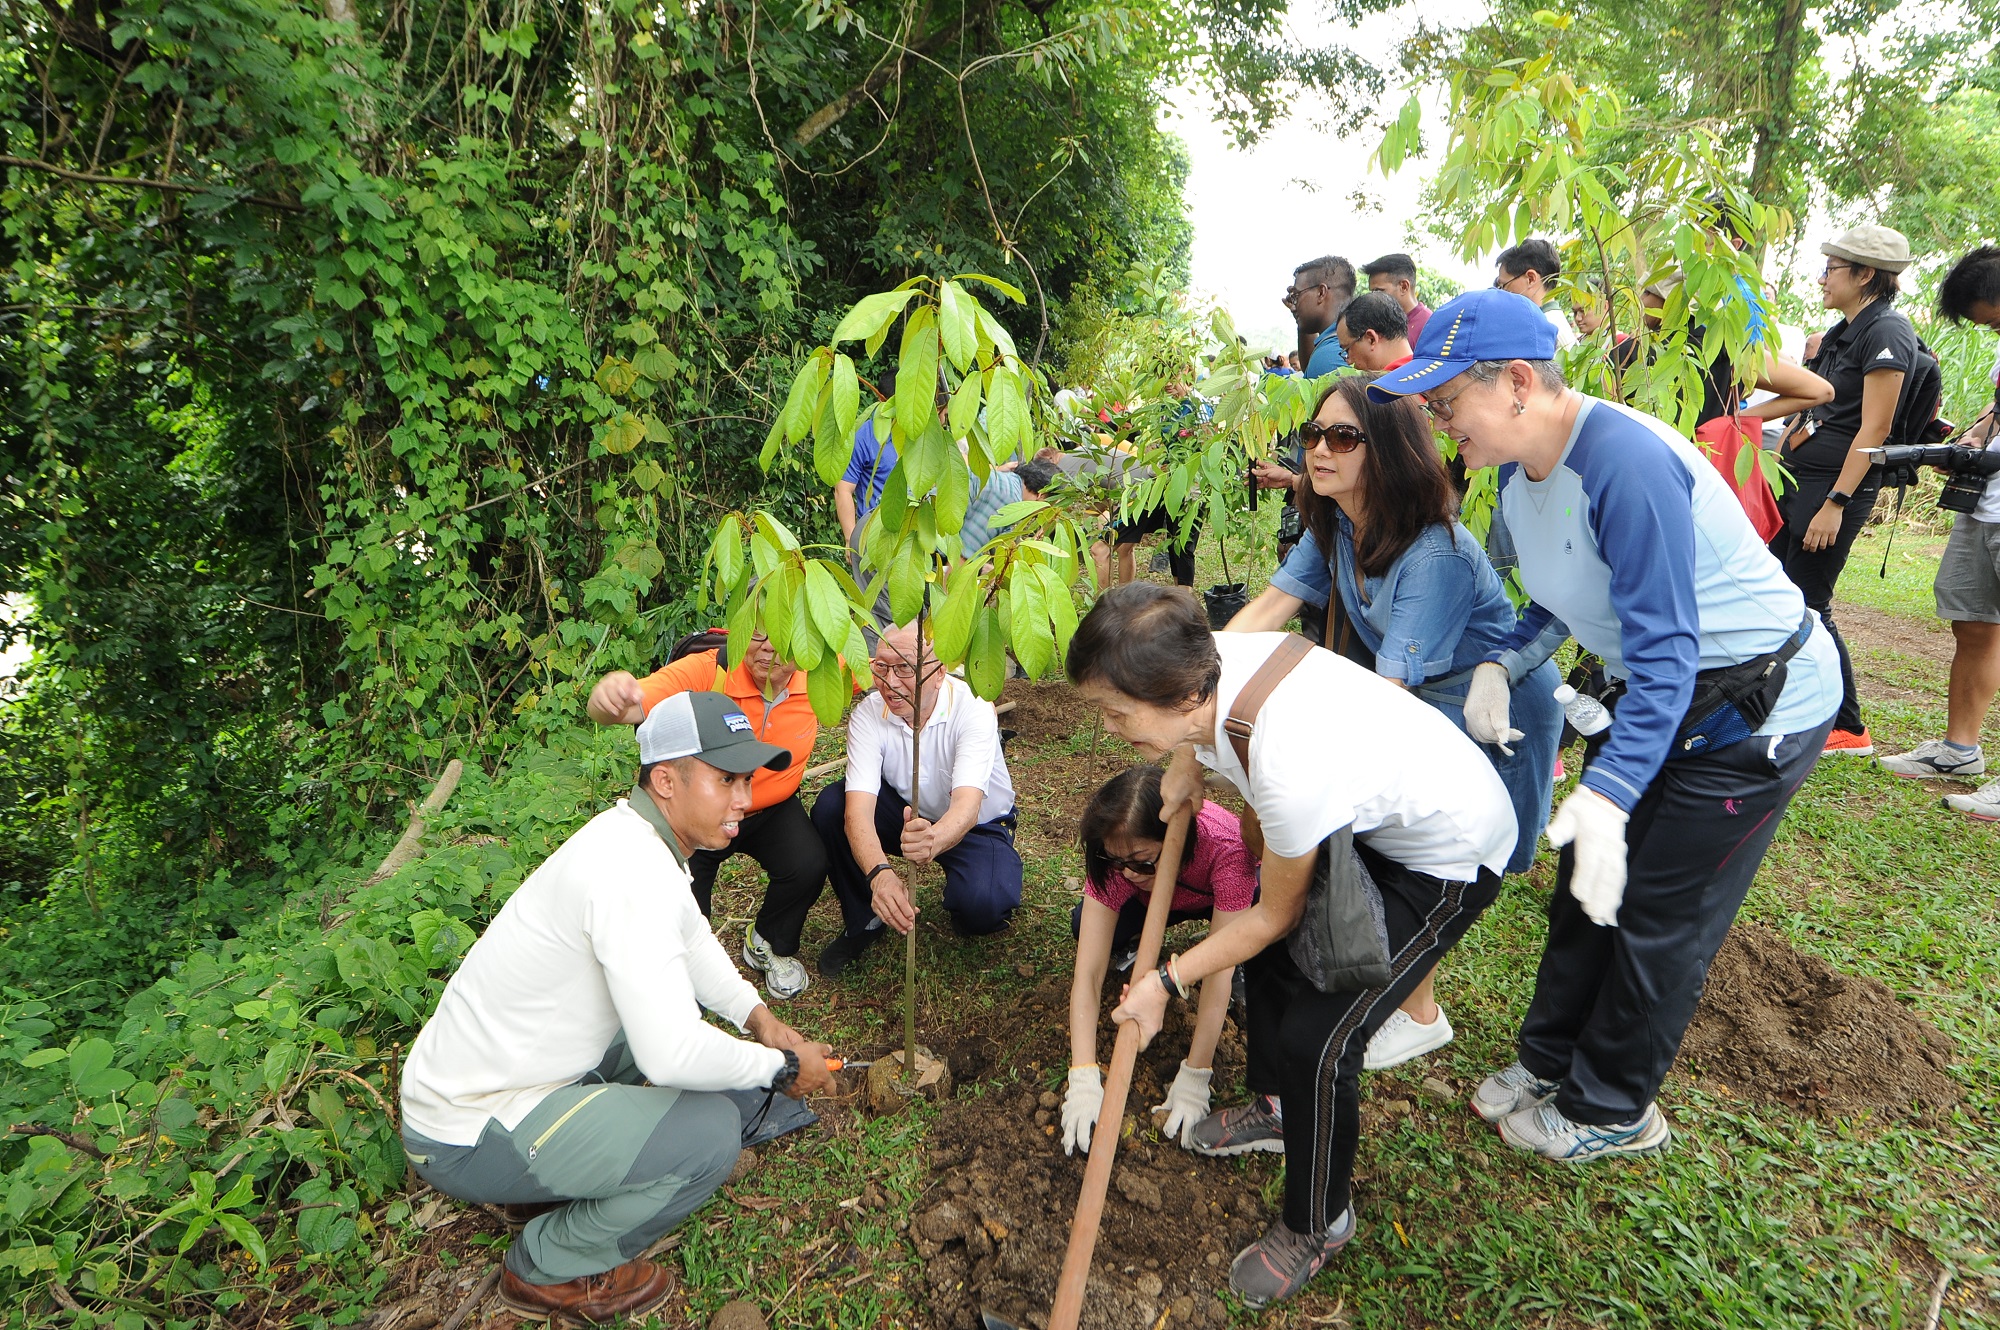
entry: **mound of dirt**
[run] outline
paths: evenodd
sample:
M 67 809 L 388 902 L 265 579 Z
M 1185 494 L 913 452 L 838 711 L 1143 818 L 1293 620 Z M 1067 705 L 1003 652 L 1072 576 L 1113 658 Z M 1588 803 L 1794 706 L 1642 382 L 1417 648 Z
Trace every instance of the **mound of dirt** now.
M 1704 997 L 1679 1053 L 1683 1072 L 1711 1079 L 1753 1100 L 1789 1106 L 1822 1117 L 1907 1116 L 1929 1121 L 1948 1113 L 1960 1098 L 1960 1088 L 1947 1072 L 1953 1049 L 1949 1037 L 1901 1004 L 1889 988 L 1877 980 L 1842 973 L 1816 957 L 1796 951 L 1770 929 L 1740 920 L 1732 929 L 1710 970 Z
M 930 1137 L 931 1188 L 911 1221 L 910 1236 L 922 1259 L 931 1324 L 942 1330 L 972 1330 L 983 1307 L 1025 1327 L 1044 1327 L 1067 1245 L 1086 1160 L 1061 1153 L 1059 1094 L 1018 1083 L 977 1097 L 961 1097 L 950 1103 Z M 1176 1006 L 1162 1035 L 1139 1059 L 1092 1267 L 1082 1324 L 1088 1330 L 1149 1330 L 1163 1320 L 1183 1330 L 1222 1330 L 1230 1318 L 1216 1291 L 1226 1285 L 1228 1265 L 1237 1250 L 1259 1236 L 1273 1217 L 1258 1191 L 1279 1169 L 1277 1156 L 1254 1156 L 1246 1174 L 1235 1161 L 1204 1159 L 1160 1138 L 1147 1109 L 1161 1100 L 1187 1044 L 1186 1015 Z M 1024 1049 L 1016 1065 L 1050 1067 L 1065 1064 L 1066 983 L 1047 979 L 1028 996 L 1019 1013 L 1022 1027 L 1049 1032 Z M 1241 1068 L 1242 1043 L 1233 1026 L 1226 1026 L 1216 1060 L 1221 1068 Z M 951 1056 L 954 1068 L 981 1063 L 984 1049 Z M 1100 1030 L 1100 1050 L 1108 1058 L 1113 1036 L 1107 1019 Z
M 1080 730 L 1088 730 L 1099 715 L 1094 708 L 1082 700 L 1076 690 L 1060 679 L 1051 679 L 1040 682 L 1016 679 L 1008 681 L 1003 691 L 1003 700 L 1015 702 L 1014 710 L 1001 718 L 1002 725 L 1028 739 L 1040 741 L 1068 739 Z

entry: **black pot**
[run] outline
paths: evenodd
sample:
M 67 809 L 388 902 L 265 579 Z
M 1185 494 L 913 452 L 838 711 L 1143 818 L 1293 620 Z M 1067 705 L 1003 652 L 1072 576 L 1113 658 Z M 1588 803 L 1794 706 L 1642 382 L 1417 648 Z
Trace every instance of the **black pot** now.
M 1213 629 L 1221 631 L 1233 617 L 1247 606 L 1249 600 L 1244 583 L 1231 583 L 1211 587 L 1203 595 L 1209 621 Z

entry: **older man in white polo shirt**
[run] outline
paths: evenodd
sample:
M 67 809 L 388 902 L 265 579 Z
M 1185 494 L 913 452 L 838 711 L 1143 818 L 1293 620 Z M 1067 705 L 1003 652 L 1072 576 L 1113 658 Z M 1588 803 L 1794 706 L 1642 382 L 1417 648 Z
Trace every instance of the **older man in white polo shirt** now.
M 828 1088 L 827 1045 L 812 1043 L 773 1016 L 718 943 L 692 896 L 686 858 L 691 849 L 725 849 L 750 807 L 750 773 L 789 765 L 788 751 L 758 740 L 744 712 L 724 694 L 678 694 L 656 705 L 637 729 L 641 763 L 637 788 L 576 832 L 516 890 L 466 957 L 410 1051 L 401 1084 L 404 1150 L 419 1175 L 441 1192 L 468 1201 L 501 1205 L 525 1227 L 506 1254 L 500 1290 L 503 1302 L 530 1317 L 593 1324 L 642 1315 L 672 1292 L 671 1276 L 639 1255 L 701 1205 L 725 1180 L 739 1154 L 742 1123 L 736 1103 L 718 1091 L 770 1087 L 796 1097 Z M 741 1040 L 702 1019 L 706 1008 L 751 1036 Z
M 1015 795 L 1001 749 L 996 710 L 943 668 L 913 627 L 902 627 L 881 636 L 870 663 L 877 688 L 858 703 L 849 717 L 846 780 L 821 791 L 811 817 L 827 844 L 831 882 L 842 906 L 846 931 L 820 954 L 820 973 L 831 979 L 884 934 L 886 926 L 904 934 L 914 927 L 918 911 L 890 856 L 918 865 L 936 861 L 944 870 L 943 906 L 960 934 L 985 934 L 1004 928 L 1021 899 L 1024 867 L 1013 843 Z M 913 731 L 919 674 L 923 712 L 920 792 L 912 792 Z

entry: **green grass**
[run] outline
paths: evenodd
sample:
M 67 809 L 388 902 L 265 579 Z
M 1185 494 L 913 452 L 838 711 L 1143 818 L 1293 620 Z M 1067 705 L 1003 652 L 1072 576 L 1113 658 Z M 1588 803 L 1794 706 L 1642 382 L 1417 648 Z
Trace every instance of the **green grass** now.
M 1529 877 L 1509 879 L 1498 903 L 1444 965 L 1439 987 L 1459 1037 L 1437 1056 L 1366 1080 L 1357 1184 L 1361 1234 L 1296 1303 L 1245 1324 L 1383 1326 L 1911 1327 L 1920 1330 L 1939 1269 L 1953 1272 L 1940 1324 L 1953 1330 L 2000 1323 L 2000 1002 L 2000 832 L 1943 811 L 1930 784 L 1897 780 L 1869 764 L 1825 762 L 1794 803 L 1742 913 L 1845 972 L 1876 977 L 1954 1040 L 1962 1106 L 1934 1129 L 1873 1120 L 1823 1122 L 1673 1077 L 1662 1100 L 1679 1133 L 1673 1150 L 1657 1158 L 1565 1169 L 1524 1160 L 1469 1114 L 1462 1097 L 1483 1074 L 1511 1059 L 1513 1034 L 1530 995 L 1553 871 L 1547 853 Z M 922 1304 L 907 1293 L 915 1259 L 893 1229 L 925 1175 L 915 1147 L 931 1118 L 849 1121 L 823 1139 L 778 1148 L 754 1188 L 786 1196 L 814 1217 L 774 1246 L 769 1215 L 734 1217 L 689 1243 L 691 1298 L 700 1310 L 747 1291 L 768 1309 L 783 1298 L 774 1326 L 923 1322 Z M 1006 939 L 966 943 L 925 931 L 922 984 L 926 1008 L 963 1029 L 1006 1030 L 1011 1003 L 1028 983 L 1069 972 L 1068 878 L 1081 870 L 1063 834 L 1023 814 L 1029 907 Z M 1877 742 L 1895 749 L 1942 730 L 1943 671 L 1931 660 L 1876 648 L 1858 654 Z M 864 1047 L 896 1040 L 900 963 L 872 956 L 857 984 L 818 985 L 787 1012 L 801 1027 Z M 1883 530 L 1863 536 L 1840 597 L 1907 620 L 1910 632 L 1928 631 L 1933 536 L 1900 532 L 1888 580 L 1876 579 Z M 855 1259 L 826 1273 L 836 1284 L 871 1275 L 831 1302 L 798 1291 L 766 1264 L 799 1267 L 798 1245 L 824 1239 L 829 1204 L 859 1190 L 850 1167 L 864 1169 L 893 1199 L 883 1219 L 845 1223 Z M 1026 808 L 1049 787 L 1088 789 L 1088 725 L 1065 737 L 1015 744 L 1009 755 Z M 1062 1070 L 1002 1060 L 994 1080 L 1056 1085 Z M 755 898 L 748 877 L 729 876 L 718 901 L 744 915 Z M 1211 539 L 1203 538 L 1198 585 L 1223 580 Z M 1106 738 L 1097 769 L 1107 775 L 1126 755 Z M 1424 1076 L 1445 1078 L 1456 1094 L 1447 1102 L 1423 1089 Z M 831 924 L 816 914 L 807 949 L 831 937 Z M 1218 1104 L 1239 1090 L 1218 1084 Z

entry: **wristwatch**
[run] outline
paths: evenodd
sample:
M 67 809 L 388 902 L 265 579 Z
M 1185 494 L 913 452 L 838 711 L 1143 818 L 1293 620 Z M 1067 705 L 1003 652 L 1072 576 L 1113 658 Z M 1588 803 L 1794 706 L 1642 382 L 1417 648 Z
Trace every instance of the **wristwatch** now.
M 892 864 L 885 860 L 869 870 L 864 880 L 864 885 L 872 887 L 873 882 L 877 876 L 885 872 L 892 871 Z
M 788 1091 L 795 1082 L 800 1070 L 799 1058 L 793 1049 L 782 1049 L 783 1065 L 778 1073 L 773 1077 L 770 1088 L 774 1091 L 783 1092 Z
M 1824 501 L 1838 508 L 1845 508 L 1850 503 L 1853 495 L 1835 490 L 1829 492 Z

